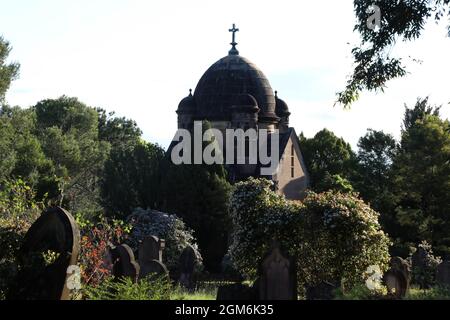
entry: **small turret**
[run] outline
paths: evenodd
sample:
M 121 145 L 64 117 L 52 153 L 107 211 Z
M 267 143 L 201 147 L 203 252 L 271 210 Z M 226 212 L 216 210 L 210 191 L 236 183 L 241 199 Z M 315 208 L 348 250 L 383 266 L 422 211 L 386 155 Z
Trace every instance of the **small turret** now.
M 181 129 L 189 129 L 192 127 L 193 123 L 193 118 L 195 114 L 196 110 L 196 106 L 194 97 L 192 94 L 192 88 L 188 91 L 190 92 L 188 96 L 181 100 L 181 101 L 176 112 L 177 112 L 178 116 L 178 128 Z
M 278 93 L 276 90 L 275 92 L 276 107 L 275 110 L 276 114 L 280 119 L 279 123 L 279 127 L 280 133 L 283 133 L 287 131 L 289 127 L 289 118 L 290 114 L 291 114 L 287 105 L 285 101 L 284 101 L 278 97 Z

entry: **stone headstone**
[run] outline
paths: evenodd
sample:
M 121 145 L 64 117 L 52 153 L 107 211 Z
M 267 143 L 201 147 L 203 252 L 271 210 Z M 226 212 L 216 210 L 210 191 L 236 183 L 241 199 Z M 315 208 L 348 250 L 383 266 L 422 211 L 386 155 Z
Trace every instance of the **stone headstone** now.
M 155 236 L 149 236 L 144 239 L 140 244 L 139 249 L 139 261 L 141 264 L 146 261 L 149 262 L 153 260 L 157 260 L 163 262 L 162 256 L 165 245 L 165 240 L 156 238 Z
M 388 291 L 388 294 L 398 299 L 400 299 L 406 296 L 407 290 L 407 285 L 406 280 L 404 276 L 400 271 L 391 269 L 386 272 L 383 279 Z
M 390 261 L 390 267 L 393 269 L 401 271 L 404 275 L 405 277 L 408 281 L 408 287 L 411 275 L 411 267 L 407 260 L 404 259 L 400 257 L 392 257 Z
M 411 272 L 411 267 L 407 260 L 403 259 L 400 257 L 393 257 L 390 261 L 390 268 L 385 274 L 383 278 L 384 282 L 386 285 L 389 294 L 394 297 L 399 299 L 405 297 L 409 289 L 410 284 Z M 415 258 L 419 258 L 418 256 Z M 418 263 L 418 261 L 415 262 Z
M 405 260 L 399 257 L 393 257 L 390 262 L 390 268 L 384 275 L 383 279 L 388 291 L 389 295 L 395 298 L 400 299 L 406 296 L 409 289 L 410 283 L 410 268 L 409 263 Z
M 450 261 L 445 261 L 440 264 L 439 264 L 437 268 L 436 281 L 438 285 L 443 286 L 450 287 Z
M 71 298 L 71 293 L 73 289 L 79 289 L 77 283 L 70 283 L 70 278 L 72 273 L 80 269 L 76 266 L 80 247 L 80 234 L 76 223 L 72 215 L 67 211 L 59 207 L 55 207 L 47 210 L 36 220 L 25 235 L 24 241 L 17 258 L 22 267 L 17 277 L 16 286 L 12 291 L 12 298 L 16 298 L 26 300 L 30 299 L 47 300 L 67 300 Z
M 139 249 L 139 260 L 140 268 L 139 279 L 144 278 L 151 274 L 161 275 L 169 273 L 166 267 L 163 263 L 163 259 L 162 254 L 165 247 L 165 240 L 157 238 L 156 236 L 149 236 L 144 239 L 140 244 Z
M 113 276 L 117 278 L 126 277 L 130 278 L 134 281 L 136 281 L 139 274 L 140 266 L 135 260 L 134 254 L 131 248 L 127 244 L 123 244 L 116 247 L 110 248 L 110 253 L 111 259 L 113 264 L 112 269 Z
M 293 260 L 283 254 L 278 244 L 274 243 L 271 249 L 260 265 L 259 272 L 259 294 L 260 300 L 297 300 L 296 268 Z
M 179 270 L 180 274 L 179 283 L 186 288 L 191 289 L 195 286 L 194 275 L 194 270 L 196 265 L 198 261 L 197 255 L 194 248 L 190 245 L 184 249 L 180 256 L 179 266 Z
M 166 266 L 161 262 L 157 260 L 150 260 L 152 261 L 147 261 L 141 265 L 139 276 L 139 280 L 146 277 L 150 275 L 161 276 L 168 276 L 169 272 Z

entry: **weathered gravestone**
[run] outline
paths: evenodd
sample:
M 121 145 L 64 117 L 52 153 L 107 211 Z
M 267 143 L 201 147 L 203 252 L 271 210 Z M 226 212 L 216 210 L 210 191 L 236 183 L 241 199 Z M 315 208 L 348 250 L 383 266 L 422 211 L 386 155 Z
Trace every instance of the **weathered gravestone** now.
M 450 261 L 445 261 L 438 265 L 437 269 L 436 280 L 438 285 L 446 287 L 450 287 Z
M 139 274 L 140 266 L 136 261 L 132 250 L 127 244 L 123 244 L 116 247 L 110 248 L 109 253 L 110 251 L 111 260 L 113 264 L 112 269 L 113 276 L 117 278 L 127 277 L 135 281 L 136 281 Z
M 283 254 L 278 244 L 274 243 L 271 249 L 262 261 L 259 270 L 259 296 L 260 300 L 297 300 L 297 294 L 296 271 L 294 260 Z
M 408 286 L 409 284 L 409 283 L 411 275 L 411 267 L 407 260 L 404 259 L 400 257 L 392 257 L 390 261 L 390 266 L 393 270 L 394 269 L 401 271 L 404 275 L 405 277 L 408 281 Z
M 384 275 L 383 279 L 388 291 L 389 295 L 395 298 L 400 299 L 406 296 L 409 289 L 410 281 L 410 269 L 409 265 L 407 261 L 399 257 L 393 257 L 390 262 L 390 268 Z
M 139 262 L 141 263 L 147 261 L 157 260 L 162 262 L 162 257 L 163 251 L 165 247 L 165 240 L 156 238 L 155 236 L 150 236 L 141 241 L 139 248 Z
M 198 262 L 198 258 L 194 248 L 190 245 L 184 249 L 180 256 L 179 265 L 179 273 L 180 271 L 179 283 L 186 288 L 191 289 L 195 287 L 194 271 L 195 267 Z
M 151 274 L 162 275 L 168 275 L 168 271 L 167 267 L 163 264 L 162 259 L 162 253 L 165 247 L 165 240 L 156 238 L 155 236 L 151 236 L 146 238 L 140 243 L 139 250 L 139 262 L 140 266 L 139 279 L 144 278 Z
M 16 286 L 11 293 L 11 298 L 26 300 L 30 299 L 47 300 L 68 300 L 73 289 L 79 289 L 79 269 L 76 265 L 80 248 L 80 234 L 76 222 L 70 213 L 59 207 L 55 207 L 47 210 L 36 220 L 30 228 L 25 236 L 24 241 L 17 258 L 19 263 L 22 267 L 17 277 Z
M 145 278 L 146 277 L 150 275 L 163 276 L 168 276 L 169 272 L 166 266 L 161 262 L 157 260 L 151 260 L 141 265 L 141 270 L 139 274 L 139 279 Z

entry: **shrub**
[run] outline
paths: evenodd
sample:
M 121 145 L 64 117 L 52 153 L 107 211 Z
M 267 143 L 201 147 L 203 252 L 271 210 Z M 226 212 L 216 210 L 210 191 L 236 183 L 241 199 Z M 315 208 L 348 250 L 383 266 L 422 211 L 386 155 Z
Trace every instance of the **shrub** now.
M 36 196 L 36 192 L 26 183 L 20 179 L 15 180 L 5 180 L 0 182 L 0 222 L 2 227 L 16 227 L 23 230 L 27 230 L 36 219 L 38 218 L 44 207 L 44 202 L 38 202 L 35 200 Z
M 378 300 L 387 299 L 387 288 L 383 287 L 377 290 L 370 290 L 364 285 L 355 285 L 353 288 L 345 292 L 340 288 L 335 291 L 335 300 Z
M 418 255 L 417 259 L 420 260 L 415 265 L 414 260 L 414 255 L 410 258 L 413 260 L 412 269 L 412 282 L 419 285 L 420 289 L 427 289 L 432 287 L 436 282 L 436 275 L 437 267 L 442 261 L 441 257 L 434 256 L 432 246 L 425 241 L 418 245 L 417 251 Z
M 170 271 L 176 273 L 182 251 L 189 245 L 193 247 L 200 261 L 201 261 L 201 256 L 191 229 L 187 228 L 184 222 L 175 215 L 171 215 L 152 210 L 144 210 L 139 208 L 134 210 L 133 214 L 128 217 L 127 221 L 132 227 L 130 235 L 127 241 L 135 251 L 139 248 L 139 242 L 149 236 L 154 236 L 166 240 L 163 258 L 164 262 Z M 196 268 L 201 269 L 203 264 L 199 263 Z
M 6 295 L 7 290 L 11 285 L 12 278 L 14 279 L 18 269 L 16 262 L 16 257 L 22 243 L 24 237 L 31 224 L 38 218 L 44 207 L 44 203 L 35 201 L 35 193 L 33 189 L 20 179 L 15 180 L 6 180 L 0 183 L 0 297 Z
M 390 257 L 388 252 L 390 241 L 386 234 L 382 231 L 378 220 L 379 214 L 373 210 L 361 200 L 351 194 L 336 193 L 330 191 L 320 194 L 311 193 L 304 201 L 301 212 L 302 218 L 302 242 L 300 246 L 300 252 L 303 257 L 308 257 L 308 259 L 299 259 L 299 268 L 307 269 L 305 281 L 312 283 L 317 283 L 325 280 L 330 282 L 342 280 L 348 289 L 364 280 L 363 276 L 369 266 L 378 265 L 382 271 L 386 271 Z
M 286 201 L 283 196 L 277 194 L 272 191 L 272 181 L 252 179 L 236 184 L 231 201 L 231 214 L 233 221 L 232 243 L 230 247 L 230 254 L 234 264 L 249 280 L 255 280 L 258 264 L 270 246 L 273 240 L 277 240 L 290 256 L 296 259 L 299 285 L 313 286 L 325 281 L 329 282 L 344 281 L 348 289 L 364 281 L 364 273 L 370 265 L 378 265 L 381 270 L 386 270 L 389 259 L 388 248 L 390 243 L 388 238 L 381 229 L 378 220 L 378 214 L 367 205 L 352 194 L 344 194 L 330 191 L 322 194 L 310 193 L 302 204 Z
M 270 180 L 259 180 L 251 178 L 247 181 L 236 184 L 230 202 L 230 213 L 233 224 L 229 254 L 235 266 L 243 276 L 250 280 L 254 280 L 256 277 L 258 260 L 260 260 L 271 246 L 273 240 L 277 239 L 282 244 L 284 248 L 288 248 L 289 252 L 293 257 L 297 252 L 292 244 L 297 243 L 298 235 L 295 231 L 299 224 L 298 215 L 293 214 L 296 204 L 285 201 L 283 197 L 271 191 L 273 184 Z
M 79 263 L 81 267 L 81 278 L 82 284 L 93 286 L 97 285 L 107 278 L 111 276 L 111 266 L 108 261 L 107 257 L 109 244 L 117 245 L 123 242 L 129 232 L 129 228 L 121 221 L 114 220 L 110 221 L 105 218 L 96 223 L 82 219 L 80 215 L 76 215 L 76 220 L 80 230 L 81 237 L 80 246 Z
M 95 286 L 86 286 L 83 290 L 83 295 L 86 300 L 169 300 L 172 290 L 171 283 L 167 277 L 158 277 L 154 274 L 136 282 L 129 278 L 121 278 L 117 279 L 113 278 L 109 278 Z
M 445 287 L 436 286 L 429 289 L 425 289 L 411 288 L 405 298 L 407 300 L 450 300 L 450 288 L 446 287 Z

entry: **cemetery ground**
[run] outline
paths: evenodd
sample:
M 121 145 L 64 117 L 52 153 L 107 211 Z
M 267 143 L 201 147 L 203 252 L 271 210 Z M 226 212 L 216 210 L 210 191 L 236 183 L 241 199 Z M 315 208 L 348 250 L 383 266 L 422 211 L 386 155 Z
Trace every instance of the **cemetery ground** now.
M 431 247 L 425 242 L 419 244 L 414 253 L 407 258 L 391 257 L 386 249 L 391 242 L 380 229 L 374 212 L 361 201 L 349 195 L 337 194 L 311 195 L 301 203 L 288 201 L 270 189 L 270 182 L 266 180 L 250 179 L 235 185 L 230 207 L 234 225 L 233 236 L 224 264 L 228 266 L 220 273 L 210 273 L 203 264 L 201 252 L 187 229 L 173 216 L 153 210 L 138 210 L 126 221 L 103 221 L 95 224 L 75 216 L 59 206 L 44 209 L 36 215 L 24 234 L 14 239 L 10 238 L 16 225 L 2 228 L 2 241 L 10 241 L 10 258 L 4 254 L 0 264 L 2 275 L 2 299 L 39 300 L 253 300 L 450 300 L 450 262 L 435 256 Z M 356 250 L 341 250 L 341 240 L 347 243 L 356 235 L 349 231 L 339 240 L 334 233 L 337 227 L 358 225 L 359 221 L 371 221 L 365 236 L 369 241 L 359 240 Z M 264 229 L 260 235 L 249 229 L 264 221 L 264 225 L 272 225 L 273 229 Z M 331 218 L 328 214 L 316 226 L 318 214 L 340 209 Z M 301 249 L 287 246 L 290 243 L 303 243 Z M 331 195 L 337 202 L 333 208 L 328 205 Z M 332 225 L 332 235 L 324 226 L 323 221 Z M 312 233 L 315 241 L 309 240 L 306 226 Z M 302 240 L 293 237 L 301 229 Z M 350 259 L 357 260 L 357 265 L 347 265 Z M 30 210 L 38 212 L 41 208 L 38 204 Z M 154 225 L 163 226 L 162 230 L 152 229 Z M 226 259 L 233 259 L 233 265 L 227 265 Z M 318 237 L 324 237 L 322 244 L 317 242 Z M 369 250 L 371 255 L 360 255 Z M 322 249 L 329 255 L 324 257 Z M 282 238 L 285 233 L 291 237 Z
M 107 20 L 124 32 L 127 20 L 114 21 L 115 14 L 103 5 L 84 7 L 82 15 L 77 15 L 72 5 L 62 11 L 40 10 L 17 11 L 17 19 L 2 6 L 8 17 L 5 32 L 18 40 L 18 56 L 8 41 L 0 34 L 0 300 L 76 300 L 73 305 L 90 300 L 208 300 L 231 301 L 322 300 L 450 300 L 450 120 L 445 117 L 448 98 L 443 64 L 422 62 L 422 48 L 435 52 L 440 42 L 415 48 L 402 59 L 404 50 L 394 50 L 394 44 L 423 38 L 428 21 L 441 22 L 450 12 L 450 0 L 376 1 L 353 0 L 357 23 L 350 31 L 361 36 L 357 44 L 335 26 L 341 13 L 333 11 L 333 19 L 316 19 L 328 10 L 320 7 L 309 15 L 321 26 L 320 37 L 303 37 L 305 29 L 293 26 L 303 12 L 293 11 L 280 33 L 256 26 L 285 16 L 283 5 L 270 6 L 267 20 L 251 7 L 241 15 L 259 20 L 250 30 L 258 32 L 272 71 L 297 106 L 289 108 L 261 70 L 240 55 L 235 35 L 239 30 L 233 23 L 231 50 L 209 68 L 176 108 L 178 133 L 184 132 L 182 147 L 175 140 L 165 149 L 155 141 L 147 141 L 135 120 L 116 115 L 110 108 L 119 103 L 125 113 L 151 117 L 159 136 L 172 126 L 168 113 L 187 69 L 192 75 L 201 55 L 190 56 L 166 46 L 177 42 L 176 37 L 165 37 L 163 32 L 176 30 L 175 20 L 188 30 L 197 13 L 216 23 L 222 11 L 211 5 L 212 12 L 204 14 L 196 4 L 174 15 L 175 6 L 168 6 L 170 17 L 142 10 L 133 20 L 133 32 L 143 30 L 147 35 L 126 37 L 129 33 L 119 32 L 120 37 L 107 35 Z M 335 65 L 345 42 L 350 45 L 353 64 L 344 90 L 337 93 L 336 100 L 347 112 L 365 90 L 375 93 L 362 103 L 378 112 L 363 112 L 348 118 L 316 107 L 331 102 L 328 95 L 346 63 Z M 392 80 L 407 77 L 411 61 L 424 69 L 434 66 L 433 75 L 419 74 L 416 85 L 395 86 L 386 100 L 370 100 L 381 94 Z M 209 33 L 206 40 L 197 31 L 194 42 L 187 36 L 175 47 L 208 55 L 217 48 L 209 34 L 216 27 L 195 28 Z M 252 131 L 236 146 L 218 148 L 222 130 Z M 341 136 L 345 131 L 351 139 L 363 123 L 370 125 L 354 147 Z M 113 65 L 93 52 L 111 40 L 116 49 L 107 52 Z M 87 105 L 75 97 L 53 95 L 68 90 L 100 105 Z M 16 57 L 24 57 L 23 83 L 9 92 L 21 73 Z M 276 166 L 275 174 L 266 177 L 265 153 Z M 301 51 L 285 54 L 276 41 L 283 41 Z M 234 148 L 237 164 L 222 164 L 222 156 L 231 156 Z M 169 41 L 146 41 L 149 30 Z M 131 17 L 132 8 L 118 11 L 116 17 Z M 321 124 L 314 135 L 309 137 L 312 122 L 318 120 Z M 148 30 L 142 22 L 156 22 L 163 24 Z M 302 45 L 313 38 L 326 46 Z M 391 123 L 397 123 L 397 137 L 380 129 L 394 130 Z M 175 150 L 184 163 L 179 165 L 170 155 Z M 344 36 L 342 44 L 331 32 L 337 30 Z M 394 119 L 398 108 L 404 108 L 403 118 Z M 155 14 L 158 19 L 139 19 L 148 13 Z M 153 79 L 150 86 L 130 85 Z M 57 313 L 50 308 L 45 311 L 63 317 L 70 312 Z M 309 33 L 318 31 L 319 25 L 310 24 Z M 78 31 L 89 33 L 96 41 L 91 41 Z M 227 5 L 236 12 L 246 7 Z M 137 59 L 146 56 L 147 68 Z M 66 23 L 76 23 L 64 34 Z M 29 39 L 36 50 L 26 50 Z M 257 164 L 247 163 L 251 158 L 261 160 Z M 92 17 L 95 27 L 84 24 Z M 155 78 L 141 77 L 147 71 Z M 123 308 L 128 318 L 132 310 Z M 285 71 L 276 73 L 277 64 Z M 44 12 L 59 19 L 48 19 Z
M 168 153 L 159 146 L 143 140 L 141 131 L 134 121 L 108 114 L 103 109 L 88 107 L 76 98 L 47 99 L 30 108 L 2 106 L 0 114 L 0 187 L 0 298 L 10 300 L 175 300 L 214 299 L 222 301 L 239 300 L 323 300 L 448 299 L 450 280 L 450 147 L 450 123 L 439 114 L 439 107 L 430 106 L 427 98 L 418 100 L 413 108 L 406 107 L 400 141 L 380 131 L 369 130 L 359 141 L 357 154 L 344 140 L 325 128 L 311 138 L 299 137 L 311 182 L 301 201 L 288 201 L 279 191 L 273 180 L 249 178 L 239 182 L 230 180 L 224 165 L 173 165 Z M 205 141 L 206 149 L 213 141 Z

